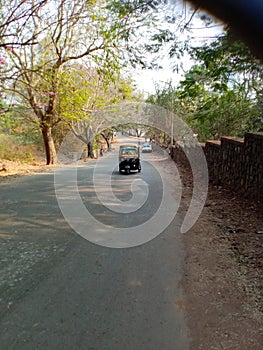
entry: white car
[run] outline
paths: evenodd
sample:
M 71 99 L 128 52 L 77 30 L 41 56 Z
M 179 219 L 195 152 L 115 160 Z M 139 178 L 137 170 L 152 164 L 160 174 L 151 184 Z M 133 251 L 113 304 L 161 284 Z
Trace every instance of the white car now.
M 151 153 L 152 151 L 152 147 L 150 143 L 144 143 L 142 146 L 141 152 L 144 153 Z

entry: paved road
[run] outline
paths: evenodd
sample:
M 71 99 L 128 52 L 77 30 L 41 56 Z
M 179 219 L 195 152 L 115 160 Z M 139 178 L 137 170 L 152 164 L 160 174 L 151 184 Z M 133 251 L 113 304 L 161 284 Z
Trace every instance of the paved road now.
M 58 205 L 54 187 L 54 174 L 50 173 L 20 178 L 14 182 L 0 185 L 0 220 L 0 260 L 1 264 L 0 287 L 0 349 L 31 350 L 35 349 L 56 350 L 74 349 L 97 350 L 188 350 L 188 340 L 183 299 L 180 283 L 184 255 L 182 239 L 178 230 L 179 213 L 176 219 L 157 237 L 144 244 L 128 248 L 115 249 L 95 244 L 82 237 L 72 229 L 64 218 Z M 131 182 L 140 177 L 148 184 L 149 194 L 141 209 L 131 213 L 116 213 L 108 208 L 102 207 L 94 191 L 92 176 L 96 162 L 81 163 L 77 169 L 77 179 L 80 196 L 87 210 L 100 222 L 124 230 L 136 223 L 141 224 L 156 213 L 160 204 L 161 184 L 158 174 L 165 168 L 168 174 L 170 170 L 169 160 L 164 160 L 161 152 L 157 151 L 142 156 L 142 173 L 125 176 L 113 171 L 111 178 L 113 192 L 120 201 L 132 201 Z M 100 160 L 102 168 L 115 161 L 117 167 L 117 154 L 113 152 Z M 87 238 L 94 228 L 86 219 Z M 153 171 L 153 163 L 159 171 Z M 74 171 L 68 167 L 66 172 Z

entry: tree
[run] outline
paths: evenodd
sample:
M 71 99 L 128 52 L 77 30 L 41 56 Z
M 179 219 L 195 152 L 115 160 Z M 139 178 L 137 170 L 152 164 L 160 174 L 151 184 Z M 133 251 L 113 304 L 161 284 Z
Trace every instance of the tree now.
M 107 106 L 117 104 L 124 100 L 134 100 L 139 98 L 134 92 L 134 88 L 130 80 L 126 81 L 121 79 L 112 82 L 107 79 L 107 76 L 99 75 L 93 70 L 87 70 L 85 81 L 88 81 L 87 87 L 84 92 L 88 98 L 86 99 L 85 108 L 82 112 L 85 115 L 81 116 L 80 115 L 75 118 L 68 118 L 68 122 L 74 135 L 86 144 L 88 151 L 88 157 L 94 158 L 93 148 L 93 144 L 95 137 L 99 132 L 106 141 L 109 149 L 110 149 L 110 141 L 111 131 L 108 127 L 104 129 L 101 121 L 95 120 L 91 112 L 105 108 Z M 82 95 L 81 93 L 77 92 L 77 95 Z M 88 74 L 89 79 L 86 78 Z M 74 109 L 73 110 L 73 114 L 75 114 Z
M 0 48 L 7 48 L 15 46 L 28 46 L 36 43 L 37 37 L 34 33 L 28 33 L 27 37 L 24 37 L 22 28 L 26 27 L 27 22 L 32 18 L 34 14 L 38 12 L 40 8 L 47 4 L 48 0 L 19 0 L 21 1 L 13 0 L 2 0 L 0 6 Z
M 170 109 L 171 103 L 176 114 L 182 117 L 189 125 L 198 136 L 201 141 L 211 138 L 217 139 L 224 135 L 233 135 L 242 136 L 247 131 L 259 131 L 263 130 L 262 105 L 262 87 L 263 71 L 261 63 L 251 53 L 245 44 L 236 39 L 231 32 L 227 32 L 209 44 L 198 47 L 193 47 L 189 49 L 194 64 L 186 74 L 176 89 L 164 88 L 157 87 L 155 95 L 150 97 L 150 101 L 158 104 Z
M 220 37 L 211 44 L 200 47 L 193 48 L 191 51 L 192 56 L 198 64 L 192 67 L 181 84 L 180 92 L 180 96 L 186 98 L 188 95 L 188 102 L 193 104 L 196 101 L 195 119 L 199 119 L 203 123 L 207 117 L 210 121 L 217 120 L 216 124 L 218 129 L 211 134 L 219 138 L 223 133 L 243 135 L 245 131 L 255 131 L 262 130 L 263 125 L 262 114 L 262 93 L 263 69 L 260 61 L 255 58 L 245 44 L 235 38 L 231 32 L 227 32 L 226 34 Z
M 42 134 L 46 153 L 47 164 L 56 164 L 56 151 L 52 134 L 52 129 L 63 120 L 61 116 L 61 109 L 63 97 L 59 91 L 63 81 L 65 72 L 72 62 L 77 62 L 81 65 L 86 64 L 96 68 L 99 73 L 112 78 L 117 76 L 122 65 L 121 60 L 123 59 L 121 51 L 123 47 L 128 48 L 128 39 L 134 32 L 135 28 L 142 25 L 147 17 L 142 6 L 143 2 L 135 2 L 130 6 L 125 6 L 122 11 L 113 12 L 109 2 L 98 1 L 58 0 L 52 0 L 39 2 L 31 0 L 23 2 L 27 10 L 26 15 L 21 14 L 16 21 L 2 23 L 3 33 L 1 40 L 2 46 L 5 50 L 6 58 L 1 63 L 2 89 L 16 94 L 16 102 L 25 105 L 33 111 L 32 120 L 37 121 Z M 19 34 L 19 43 L 13 40 L 9 41 L 9 34 L 14 37 Z M 141 15 L 138 24 L 136 15 L 139 10 Z M 81 99 L 77 94 L 73 94 L 74 98 Z M 21 43 L 31 43 L 31 45 L 21 45 Z M 133 55 L 131 49 L 128 55 Z M 20 10 L 19 6 L 14 9 Z M 73 103 L 78 104 L 77 100 Z

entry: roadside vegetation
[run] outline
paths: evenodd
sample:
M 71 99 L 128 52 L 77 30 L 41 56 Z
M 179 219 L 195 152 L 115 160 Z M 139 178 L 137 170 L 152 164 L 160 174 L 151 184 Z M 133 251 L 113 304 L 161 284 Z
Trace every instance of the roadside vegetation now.
M 187 46 L 186 48 L 193 62 L 192 67 L 186 73 L 176 88 L 170 84 L 164 87 L 156 86 L 156 93 L 148 98 L 149 102 L 158 104 L 171 110 L 180 117 L 184 119 L 201 141 L 209 139 L 218 139 L 222 136 L 243 136 L 245 132 L 252 132 L 263 131 L 263 87 L 263 71 L 262 62 L 254 58 L 249 49 L 228 30 L 218 37 L 211 43 L 198 47 Z
M 27 163 L 28 162 L 32 162 L 35 158 L 36 150 L 35 145 L 29 145 L 21 144 L 19 138 L 18 140 L 15 136 L 5 135 L 0 135 L 0 150 L 1 158 L 12 161 L 18 161 Z
M 0 158 L 26 160 L 33 159 L 35 153 L 41 152 L 45 157 L 47 164 L 55 164 L 57 160 L 57 151 L 65 135 L 70 131 L 86 145 L 89 157 L 94 157 L 93 150 L 99 147 L 100 139 L 106 141 L 108 146 L 113 130 L 108 129 L 98 135 L 92 129 L 93 112 L 110 105 L 117 104 L 122 101 L 143 100 L 143 95 L 138 92 L 133 79 L 132 69 L 139 67 L 145 69 L 161 69 L 159 62 L 165 50 L 176 75 L 182 68 L 182 62 L 187 57 L 192 63 L 191 68 L 187 70 L 179 83 L 175 86 L 171 81 L 156 86 L 156 92 L 146 98 L 148 102 L 160 105 L 171 110 L 188 123 L 201 142 L 207 139 L 218 139 L 224 135 L 243 136 L 246 131 L 263 131 L 262 105 L 263 101 L 263 76 L 262 63 L 253 56 L 248 48 L 234 36 L 228 28 L 223 28 L 223 24 L 195 9 L 188 8 L 189 17 L 187 21 L 185 13 L 185 3 L 178 0 L 174 5 L 166 1 L 154 1 L 135 0 L 131 1 L 107 0 L 103 1 L 53 0 L 22 0 L 19 4 L 14 0 L 1 2 L 0 29 L 0 133 L 1 137 Z M 192 23 L 197 16 L 205 27 L 221 25 L 223 29 L 215 38 L 198 45 L 193 41 Z M 165 143 L 169 142 L 168 136 L 149 128 L 148 135 Z M 181 40 L 182 32 L 188 35 Z

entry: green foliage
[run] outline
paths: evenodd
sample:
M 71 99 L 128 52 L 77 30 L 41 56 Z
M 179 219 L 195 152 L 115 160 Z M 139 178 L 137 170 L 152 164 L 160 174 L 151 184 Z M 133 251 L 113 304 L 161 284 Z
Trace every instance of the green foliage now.
M 147 98 L 147 102 L 161 106 L 171 111 L 175 111 L 179 112 L 179 108 L 177 92 L 175 88 L 172 86 L 171 82 L 167 82 L 167 84 L 164 88 L 157 85 L 155 87 L 155 95 L 152 95 Z
M 186 119 L 189 125 L 198 135 L 201 142 L 211 138 L 213 139 L 217 139 L 224 135 L 231 136 L 243 136 L 244 132 L 249 131 L 248 127 L 251 116 L 257 113 L 256 106 L 250 99 L 246 98 L 236 91 L 233 90 L 229 90 L 219 95 L 215 93 L 206 96 L 201 103 L 196 103 L 196 107 L 194 111 L 187 114 Z
M 209 138 L 219 138 L 224 135 L 232 135 L 243 136 L 246 131 L 260 131 L 263 127 L 262 95 L 263 71 L 260 62 L 255 59 L 245 45 L 239 41 L 235 40 L 231 34 L 227 33 L 226 35 L 215 40 L 211 45 L 202 47 L 192 48 L 192 57 L 200 64 L 195 64 L 185 75 L 184 79 L 180 84 L 177 91 L 177 96 L 184 108 L 183 114 L 185 119 L 193 129 L 199 136 L 199 139 L 203 141 Z
M 128 15 L 135 12 L 139 15 L 143 13 L 144 12 L 149 12 L 149 8 L 154 9 L 160 4 L 160 1 L 154 0 L 120 0 L 114 0 L 109 2 L 108 7 L 116 12 L 118 12 L 119 16 L 123 16 Z
M 15 134 L 20 145 L 33 145 L 36 149 L 43 150 L 43 144 L 42 140 L 41 133 L 38 126 L 29 122 L 24 120 L 23 126 L 16 129 L 15 130 Z
M 222 79 L 228 80 L 231 75 L 233 76 L 237 73 L 242 73 L 246 72 L 255 74 L 256 72 L 260 74 L 263 72 L 261 64 L 252 54 L 248 47 L 242 42 L 236 39 L 230 31 L 217 39 L 209 45 L 205 45 L 201 47 L 192 48 L 190 51 L 193 58 L 201 63 L 205 68 L 209 74 L 207 75 L 213 78 L 219 77 Z
M 14 130 L 19 124 L 17 120 L 14 119 L 12 114 L 8 112 L 7 114 L 6 112 L 1 114 L 0 115 L 0 133 L 7 133 L 11 134 Z
M 68 69 L 62 72 L 58 81 L 57 93 L 58 95 L 56 102 L 56 111 L 58 115 L 66 121 L 70 121 L 75 120 L 82 119 L 86 116 L 85 107 L 88 103 L 91 96 L 91 86 L 92 84 L 81 70 Z
M 86 69 L 83 67 L 74 65 L 76 66 L 68 66 L 63 72 L 60 77 L 57 89 L 58 95 L 56 102 L 56 113 L 64 121 L 68 123 L 84 119 L 88 122 L 90 114 L 93 110 L 97 110 L 118 102 L 125 99 L 130 100 L 134 98 L 134 88 L 132 85 L 131 81 L 116 78 L 113 82 L 101 73 L 97 73 L 97 70 L 93 69 Z
M 144 64 L 142 51 L 135 47 L 137 29 L 149 24 L 153 17 L 148 9 L 154 9 L 156 1 L 102 1 L 54 0 L 42 2 L 42 6 L 35 6 L 33 12 L 29 11 L 24 23 L 22 17 L 12 20 L 11 24 L 4 22 L 4 31 L 7 35 L 2 37 L 1 46 L 5 52 L 5 60 L 2 56 L 0 69 L 2 74 L 1 85 L 1 90 L 12 91 L 18 104 L 26 109 L 31 108 L 30 121 L 39 127 L 45 140 L 47 160 L 47 164 L 56 160 L 51 130 L 63 121 L 70 122 L 81 119 L 88 118 L 88 111 L 104 107 L 108 104 L 115 103 L 121 98 L 132 96 L 128 86 L 123 83 L 119 83 L 121 69 L 131 60 L 140 64 Z M 15 32 L 19 33 L 19 40 L 29 41 L 26 45 L 14 44 L 8 45 L 8 36 L 12 37 Z M 88 79 L 86 73 L 80 67 L 90 67 L 97 72 L 97 76 L 91 75 Z M 8 8 L 14 15 L 20 7 L 16 2 L 12 2 Z M 78 68 L 73 74 L 74 63 Z M 133 38 L 132 44 L 129 42 Z

